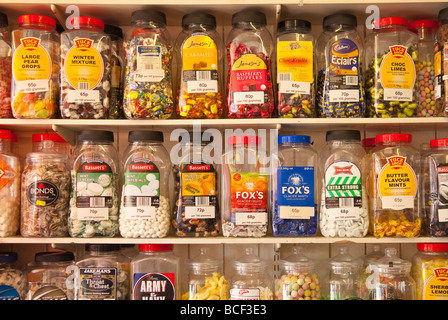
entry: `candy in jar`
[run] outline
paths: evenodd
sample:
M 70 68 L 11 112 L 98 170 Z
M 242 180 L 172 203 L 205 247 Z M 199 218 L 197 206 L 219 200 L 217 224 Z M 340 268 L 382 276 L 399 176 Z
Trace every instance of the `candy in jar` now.
M 75 28 L 64 31 L 61 35 L 61 84 L 60 109 L 62 118 L 73 119 L 106 119 L 108 116 L 111 82 L 111 40 L 110 36 L 104 33 L 104 22 L 99 19 L 91 17 L 81 16 L 70 18 L 67 23 Z
M 123 33 L 121 28 L 113 25 L 106 24 L 103 31 L 111 37 L 111 74 L 110 91 L 109 104 L 108 119 L 118 119 L 122 118 L 123 111 L 122 107 L 123 101 L 123 90 L 124 70 Z
M 266 27 L 266 17 L 263 12 L 247 10 L 235 13 L 232 17 L 232 29 L 229 34 L 226 47 L 227 59 L 227 96 L 226 100 L 227 114 L 229 118 L 270 118 L 274 109 L 274 98 L 271 60 L 273 57 L 273 40 L 271 35 Z
M 25 275 L 22 270 L 17 263 L 18 256 L 16 252 L 0 252 L 0 300 L 20 300 L 25 299 L 26 287 L 26 280 Z
M 180 118 L 196 118 L 212 119 L 221 118 L 223 111 L 223 88 L 222 79 L 223 75 L 222 52 L 222 42 L 219 34 L 216 30 L 216 20 L 214 16 L 206 13 L 193 13 L 185 15 L 182 19 L 182 30 L 177 39 L 175 47 L 178 54 L 178 101 L 176 110 L 177 114 Z
M 10 32 L 8 28 L 8 21 L 7 17 L 4 13 L 0 12 L 0 118 L 12 118 L 11 99 L 11 80 L 12 72 L 11 68 L 12 64 L 11 49 L 11 36 Z
M 439 28 L 436 36 L 436 40 L 434 46 L 434 84 L 435 106 L 435 110 L 442 110 L 443 116 L 447 116 L 447 97 L 446 92 L 448 92 L 448 79 L 444 77 L 448 74 L 448 60 L 446 57 L 446 52 L 448 44 L 448 8 L 445 8 L 439 11 L 438 16 Z
M 174 107 L 172 65 L 172 48 L 170 36 L 166 26 L 166 17 L 164 13 L 154 10 L 139 10 L 132 13 L 131 20 L 131 29 L 126 35 L 125 43 L 126 67 L 123 108 L 125 116 L 130 119 L 170 119 L 174 111 Z
M 12 70 L 13 75 L 12 90 L 12 109 L 14 118 L 52 118 L 56 113 L 58 109 L 59 87 L 59 70 L 60 48 L 59 35 L 56 31 L 56 21 L 52 18 L 39 15 L 21 15 L 18 20 L 18 28 L 12 32 Z

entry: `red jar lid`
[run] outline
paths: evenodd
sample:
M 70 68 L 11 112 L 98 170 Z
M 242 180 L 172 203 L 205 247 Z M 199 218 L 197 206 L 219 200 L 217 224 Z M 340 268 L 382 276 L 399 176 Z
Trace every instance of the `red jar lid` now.
M 79 17 L 74 17 L 70 19 L 69 18 L 68 24 L 71 25 L 75 25 L 77 24 L 82 25 L 86 25 L 95 26 L 99 28 L 104 29 L 104 23 L 102 20 L 92 17 L 81 16 Z
M 44 133 L 42 134 L 33 134 L 32 137 L 32 141 L 35 142 L 39 142 L 43 141 L 48 140 L 55 142 L 65 143 L 66 141 L 66 140 L 62 138 L 59 134 L 55 133 Z
M 430 141 L 430 147 L 444 147 L 448 146 L 448 139 L 434 139 Z
M 259 144 L 261 139 L 257 136 L 232 136 L 228 138 L 228 144 Z
M 11 132 L 8 130 L 6 130 L 0 129 L 0 139 L 6 139 L 10 140 L 11 138 Z
M 169 251 L 173 250 L 174 246 L 173 244 L 140 244 L 139 246 L 139 250 L 142 251 Z
M 412 136 L 411 134 L 399 133 L 395 133 L 391 134 L 381 134 L 376 136 L 376 143 L 381 142 L 398 141 L 407 142 L 411 142 L 412 140 Z
M 448 243 L 417 243 L 417 249 L 421 251 L 448 251 Z
M 408 29 L 410 30 L 420 28 L 438 28 L 439 25 L 437 21 L 435 20 L 427 19 L 423 19 L 425 20 L 419 20 L 413 21 L 408 23 Z
M 375 20 L 373 24 L 375 28 L 383 26 L 392 25 L 402 25 L 407 26 L 408 24 L 407 20 L 405 18 L 399 17 L 384 17 L 386 18 L 381 18 L 377 20 Z
M 29 14 L 31 15 L 25 15 L 19 16 L 18 20 L 18 24 L 20 25 L 26 23 L 39 23 L 48 25 L 54 27 L 56 27 L 56 20 L 50 17 L 45 16 L 41 15 L 35 15 Z
M 369 146 L 375 146 L 376 144 L 376 138 L 364 138 L 362 141 L 362 146 L 366 147 Z

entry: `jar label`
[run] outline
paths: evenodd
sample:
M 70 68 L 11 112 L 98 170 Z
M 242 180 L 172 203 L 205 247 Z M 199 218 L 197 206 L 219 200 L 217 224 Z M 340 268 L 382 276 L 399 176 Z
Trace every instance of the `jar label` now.
M 384 89 L 384 101 L 413 101 L 413 94 L 416 77 L 416 70 L 414 62 L 412 58 L 407 51 L 407 47 L 399 45 L 389 46 L 389 50 L 390 50 L 382 60 L 379 71 L 381 84 Z
M 230 288 L 230 300 L 260 300 L 260 289 L 256 288 L 240 289 L 236 288 L 232 288 L 231 290 Z
M 39 92 L 44 92 L 49 90 L 49 82 L 52 72 L 52 63 L 51 58 L 46 49 L 41 44 L 41 39 L 30 37 L 20 39 L 21 44 L 17 47 L 13 57 L 13 73 L 16 84 L 17 90 L 22 93 Z
M 233 94 L 233 104 L 262 104 L 269 101 L 268 98 L 267 68 L 266 63 L 259 57 L 255 54 L 244 54 L 234 62 L 231 69 L 231 91 Z
M 448 222 L 448 164 L 439 164 L 437 167 L 438 194 L 438 206 L 437 204 L 438 212 L 438 220 L 440 223 L 444 222 Z
M 67 296 L 63 290 L 56 286 L 50 285 L 44 285 L 34 292 L 34 293 L 31 298 L 31 300 L 68 300 Z
M 117 268 L 99 267 L 87 267 L 85 268 L 79 268 L 79 288 L 77 294 L 78 300 L 115 300 L 117 296 Z
M 137 48 L 137 67 L 134 74 L 134 81 L 139 82 L 159 82 L 164 79 L 165 75 L 164 70 L 162 67 L 162 46 L 158 46 L 138 45 Z
M 16 172 L 12 169 L 0 158 L 0 190 L 3 188 L 11 181 L 16 177 Z
M 135 273 L 133 276 L 133 300 L 176 300 L 175 289 L 175 273 Z
M 48 181 L 42 180 L 38 180 L 31 183 L 27 188 L 27 198 L 30 204 L 37 206 L 43 207 L 48 206 L 54 203 L 58 199 L 59 195 L 59 191 L 58 187 L 54 184 Z
M 382 168 L 378 175 L 377 181 L 378 191 L 382 201 L 382 208 L 385 209 L 400 210 L 409 208 L 414 209 L 414 199 L 417 192 L 417 179 L 414 170 L 406 161 L 406 157 L 398 156 L 393 156 L 388 158 L 387 157 L 387 162 Z
M 344 102 L 359 102 L 360 93 L 359 52 L 357 45 L 352 41 L 348 39 L 341 39 L 334 42 L 330 47 L 328 60 L 329 73 L 328 71 L 329 89 L 329 98 L 331 103 Z
M 277 204 L 280 219 L 308 219 L 314 215 L 314 207 L 315 203 L 314 194 L 314 167 L 310 166 L 300 167 L 282 166 L 277 168 Z
M 3 300 L 21 300 L 20 296 L 17 290 L 14 288 L 8 285 L 0 285 L 0 301 Z
M 440 267 L 432 269 L 432 274 L 426 279 L 424 279 L 425 283 L 424 290 L 424 295 L 423 300 L 448 300 L 448 268 L 444 267 Z
M 289 93 L 310 94 L 310 84 L 314 82 L 313 73 L 313 43 L 310 41 L 277 41 L 277 80 L 279 84 L 279 91 L 282 93 Z
M 441 49 L 440 51 L 437 45 L 436 47 L 434 57 L 434 93 L 435 99 L 438 99 L 442 97 L 442 54 Z
M 325 209 L 329 220 L 347 220 L 358 219 L 362 208 L 362 177 L 360 169 L 353 162 L 342 160 L 336 161 L 327 168 L 325 172 L 325 179 L 324 183 L 325 191 Z

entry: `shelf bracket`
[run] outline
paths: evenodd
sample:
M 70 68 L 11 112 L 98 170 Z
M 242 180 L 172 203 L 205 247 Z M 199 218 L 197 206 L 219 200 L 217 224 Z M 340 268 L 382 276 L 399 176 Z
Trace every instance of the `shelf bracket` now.
M 75 146 L 77 142 L 76 133 L 76 131 L 62 126 L 56 125 L 52 125 L 52 127 L 53 131 L 54 131 L 61 135 L 61 137 L 65 139 L 71 146 Z

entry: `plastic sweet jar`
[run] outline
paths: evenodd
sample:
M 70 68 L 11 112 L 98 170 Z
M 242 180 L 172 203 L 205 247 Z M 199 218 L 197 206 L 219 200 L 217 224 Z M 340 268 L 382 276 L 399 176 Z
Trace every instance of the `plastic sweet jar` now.
M 448 139 L 434 139 L 430 141 L 430 149 L 427 156 L 423 157 L 422 176 L 422 190 L 421 195 L 423 198 L 422 204 L 425 215 L 426 226 L 425 230 L 428 236 L 433 237 L 444 237 L 448 235 Z
M 49 145 L 47 141 L 52 141 L 53 145 L 53 148 L 56 152 L 65 154 L 69 156 L 71 152 L 71 147 L 69 143 L 57 133 L 42 133 L 38 134 L 32 134 L 32 152 L 37 152 L 43 149 L 45 145 Z
M 297 19 L 287 19 L 279 22 L 277 27 L 276 42 L 277 96 L 277 106 L 278 116 L 282 118 L 311 118 L 316 116 L 315 103 L 315 80 L 314 37 L 311 32 L 311 25 L 309 21 Z
M 234 274 L 231 281 L 230 290 L 230 300 L 273 300 L 273 282 L 272 277 L 268 271 L 268 265 L 266 261 L 255 254 L 253 248 L 246 248 L 244 254 L 239 258 L 232 262 L 232 266 Z
M 182 300 L 229 300 L 229 283 L 223 273 L 223 265 L 222 261 L 211 256 L 208 249 L 204 247 L 205 248 L 200 248 L 200 251 L 198 255 L 192 259 L 187 260 L 186 264 L 188 272 L 187 281 L 184 292 L 185 292 L 182 296 Z
M 368 207 L 368 198 L 366 190 L 366 160 L 365 152 L 361 144 L 360 132 L 356 130 L 331 130 L 326 133 L 326 143 L 319 156 L 319 162 L 321 170 L 320 175 L 321 199 L 319 217 L 319 224 L 321 233 L 325 237 L 363 237 L 367 234 L 369 226 Z
M 318 117 L 327 118 L 355 118 L 364 116 L 365 104 L 363 70 L 364 49 L 363 41 L 357 30 L 357 19 L 354 15 L 342 13 L 343 14 L 334 14 L 327 16 L 323 19 L 323 30 L 318 38 L 316 45 L 317 74 L 316 101 L 317 113 Z
M 257 11 L 249 10 L 245 10 L 233 14 L 232 19 L 232 28 L 227 38 L 226 43 L 227 62 L 226 66 L 227 74 L 227 91 L 226 100 L 227 116 L 230 118 L 270 118 L 274 110 L 275 102 L 272 73 L 274 54 L 274 44 L 273 39 L 269 31 L 266 27 L 266 17 L 264 13 Z
M 366 153 L 367 156 L 374 147 L 375 147 L 376 143 L 375 137 L 371 137 L 373 138 L 366 138 L 362 139 L 362 145 Z
M 446 278 L 448 274 L 448 243 L 418 243 L 417 246 L 418 251 L 414 255 L 412 259 L 412 276 L 416 283 L 416 300 L 448 300 L 448 293 L 446 285 Z
M 18 256 L 16 252 L 0 252 L 0 300 L 24 300 L 26 292 L 26 280 L 25 275 L 21 267 L 17 264 Z
M 274 300 L 320 300 L 321 296 L 321 284 L 316 269 L 316 262 L 303 254 L 303 247 L 293 247 L 290 255 L 279 261 L 280 276 L 274 282 Z
M 21 218 L 20 231 L 22 236 L 27 237 L 65 237 L 69 235 L 68 230 L 68 213 L 70 196 L 71 180 L 70 173 L 67 169 L 67 154 L 55 152 L 54 143 L 50 140 L 46 140 L 43 145 L 40 151 L 28 153 L 25 160 L 25 166 L 22 173 L 21 184 Z
M 91 237 L 95 236 L 106 237 L 113 237 L 118 235 L 119 231 L 119 201 L 118 178 L 119 166 L 118 153 L 114 145 L 114 137 L 113 132 L 109 131 L 95 130 L 80 130 L 77 135 L 77 144 L 72 155 L 69 159 L 69 169 L 71 173 L 72 186 L 70 199 L 69 218 L 68 223 L 70 236 L 75 237 Z
M 11 34 L 8 27 L 8 21 L 7 17 L 4 13 L 0 12 L 0 118 L 12 118 L 11 97 L 12 58 L 11 55 Z
M 266 236 L 268 227 L 268 198 L 269 172 L 266 154 L 262 147 L 260 137 L 256 136 L 230 136 L 222 160 L 222 193 L 228 196 L 223 200 L 222 219 L 222 229 L 224 237 L 259 237 Z
M 408 24 L 406 19 L 399 17 L 386 17 L 373 21 L 373 32 L 367 37 L 366 43 L 372 44 L 366 48 L 365 60 L 367 69 L 365 72 L 366 108 L 366 116 L 375 118 L 406 117 L 415 117 L 417 114 L 417 93 L 416 64 L 418 60 L 417 54 L 418 42 L 417 35 L 406 28 Z
M 104 21 L 93 17 L 78 16 L 67 19 L 67 25 L 72 28 L 61 33 L 61 83 L 60 110 L 62 118 L 69 119 L 107 119 L 110 105 L 111 73 L 111 37 L 104 32 Z
M 222 40 L 216 29 L 216 20 L 214 16 L 210 14 L 197 12 L 193 12 L 182 17 L 182 30 L 178 36 L 175 45 L 177 55 L 177 109 L 176 107 L 177 116 L 181 118 L 204 119 L 216 119 L 222 117 L 224 103 L 223 99 L 224 95 L 223 78 L 224 73 Z
M 445 115 L 445 110 L 436 105 L 436 99 L 441 97 L 440 86 L 435 86 L 435 61 L 434 46 L 436 42 L 436 37 L 439 25 L 437 20 L 426 20 L 418 20 L 409 22 L 408 29 L 416 34 L 418 38 L 417 49 L 417 56 L 418 58 L 415 64 L 417 76 L 416 82 L 417 90 L 417 104 L 416 117 L 437 117 Z M 440 68 L 441 60 L 437 61 L 438 68 Z
M 384 257 L 373 262 L 369 266 L 368 270 L 372 273 L 366 280 L 366 285 L 367 291 L 364 297 L 365 300 L 415 300 L 416 294 L 416 284 L 411 275 L 411 269 L 412 265 L 410 261 L 400 259 L 397 255 L 397 250 L 394 248 L 386 248 Z
M 420 234 L 422 227 L 422 219 L 420 215 L 419 190 L 420 186 L 418 181 L 420 173 L 419 151 L 411 145 L 413 135 L 404 133 L 377 134 L 376 139 L 377 146 L 371 151 L 371 161 L 370 170 L 372 185 L 371 194 L 370 216 L 374 237 L 416 237 Z
M 166 119 L 171 118 L 174 113 L 173 78 L 172 70 L 173 58 L 171 39 L 168 31 L 166 27 L 166 17 L 164 13 L 158 11 L 145 9 L 133 12 L 131 18 L 131 27 L 125 35 L 124 44 L 126 60 L 125 72 L 123 105 L 124 115 L 129 119 Z
M 174 209 L 172 222 L 176 235 L 182 237 L 213 237 L 220 234 L 221 224 L 221 218 L 219 202 L 219 195 L 221 168 L 219 161 L 216 161 L 214 152 L 211 148 L 213 145 L 213 136 L 207 132 L 182 132 L 179 136 L 179 140 L 178 147 L 182 150 L 181 154 L 172 154 L 172 158 L 177 157 L 173 164 L 172 173 L 174 184 Z M 174 148 L 171 152 L 175 153 Z
M 439 11 L 438 16 L 439 28 L 436 35 L 436 40 L 434 44 L 434 76 L 435 106 L 435 110 L 442 110 L 443 116 L 447 116 L 447 109 L 446 92 L 448 92 L 448 79 L 443 79 L 448 73 L 448 62 L 444 58 L 444 51 L 448 43 L 448 8 L 445 8 Z
M 139 244 L 139 254 L 132 259 L 131 264 L 131 288 L 132 286 L 131 300 L 180 300 L 180 258 L 173 252 L 174 246 L 171 244 Z
M 128 135 L 128 146 L 123 154 L 121 167 L 123 185 L 121 195 L 121 203 L 119 219 L 120 236 L 127 238 L 159 238 L 167 236 L 170 229 L 171 216 L 168 183 L 171 167 L 170 157 L 163 144 L 164 139 L 162 131 L 145 131 L 130 131 Z
M 318 197 L 318 152 L 312 147 L 310 136 L 300 135 L 287 135 L 278 137 L 278 154 L 271 155 L 272 162 L 271 187 L 271 193 L 272 197 L 271 201 L 272 229 L 274 236 L 313 236 L 317 234 L 318 224 L 318 213 L 317 209 Z
M 20 218 L 21 176 L 21 165 L 18 156 L 11 152 L 11 132 L 8 130 L 0 130 L 0 169 L 3 173 L 0 177 L 0 200 L 2 204 L 2 210 L 0 210 L 0 237 L 7 237 L 14 236 L 19 232 Z
M 120 252 L 120 248 L 118 244 L 87 244 L 85 247 L 85 253 L 75 262 L 74 291 L 74 300 L 129 300 L 130 296 L 130 264 L 131 260 Z
M 39 252 L 35 254 L 34 262 L 29 264 L 26 269 L 27 287 L 26 300 L 74 300 L 74 295 L 72 279 L 74 262 L 75 258 L 73 253 L 68 251 L 51 251 L 49 252 Z
M 374 244 L 371 251 L 363 257 L 363 264 L 361 274 L 361 297 L 366 297 L 367 293 L 366 283 L 366 279 L 371 275 L 372 271 L 369 267 L 371 263 L 376 261 L 381 258 L 384 257 L 384 253 L 379 244 Z
M 18 18 L 18 28 L 12 31 L 12 75 L 13 73 L 11 101 L 13 116 L 16 118 L 53 118 L 59 109 L 59 80 L 60 46 L 59 35 L 56 30 L 56 21 L 52 18 L 40 15 L 23 15 Z

